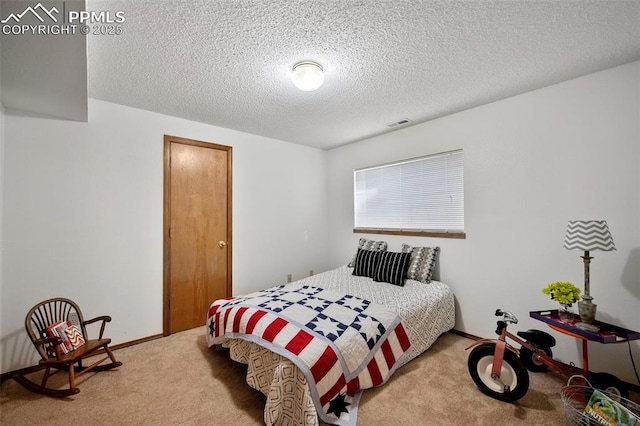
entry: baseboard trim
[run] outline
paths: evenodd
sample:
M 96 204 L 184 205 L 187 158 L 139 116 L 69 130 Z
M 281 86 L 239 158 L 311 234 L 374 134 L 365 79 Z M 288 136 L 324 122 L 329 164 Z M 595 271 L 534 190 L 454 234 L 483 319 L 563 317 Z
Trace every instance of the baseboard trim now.
M 459 335 L 459 336 L 471 339 L 472 340 L 481 340 L 482 338 L 471 334 L 454 329 L 452 329 L 448 332 L 450 332 L 453 334 Z
M 163 333 L 150 336 L 146 337 L 123 343 L 111 346 L 110 345 L 110 349 L 115 350 L 121 349 L 139 344 L 147 342 L 158 339 L 164 337 Z
M 5 381 L 11 379 L 13 376 L 18 375 L 25 375 L 39 370 L 41 366 L 37 365 L 33 365 L 35 366 L 32 366 L 16 370 L 15 370 L 0 374 L 0 384 L 1 384 Z
M 162 333 L 154 335 L 119 344 L 111 346 L 110 345 L 110 349 L 114 351 L 128 347 L 147 342 L 158 339 L 164 337 Z M 18 374 L 23 375 L 29 374 L 36 371 L 40 369 L 40 365 L 36 365 L 28 367 L 19 369 L 0 374 L 0 384 Z M 104 353 L 104 349 L 96 352 L 96 356 L 97 355 Z

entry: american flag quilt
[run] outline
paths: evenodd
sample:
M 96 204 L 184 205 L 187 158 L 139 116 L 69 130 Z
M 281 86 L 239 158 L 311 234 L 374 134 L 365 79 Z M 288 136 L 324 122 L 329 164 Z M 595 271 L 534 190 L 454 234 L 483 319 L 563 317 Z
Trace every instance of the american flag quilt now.
M 209 347 L 232 338 L 238 338 L 253 342 L 288 358 L 303 371 L 309 384 L 316 409 L 321 420 L 327 423 L 342 425 L 356 425 L 357 407 L 363 389 L 383 384 L 402 362 L 411 346 L 409 339 L 399 316 L 394 310 L 348 294 L 300 284 L 289 284 L 242 296 L 214 301 L 209 309 L 207 324 L 208 329 L 207 340 Z

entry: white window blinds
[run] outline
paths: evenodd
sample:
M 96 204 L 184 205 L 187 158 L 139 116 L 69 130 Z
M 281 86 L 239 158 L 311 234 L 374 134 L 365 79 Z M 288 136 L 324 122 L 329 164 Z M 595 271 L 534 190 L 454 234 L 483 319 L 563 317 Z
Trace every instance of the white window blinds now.
M 464 231 L 464 196 L 463 173 L 463 150 L 458 150 L 354 171 L 355 228 L 402 230 L 415 230 L 460 232 Z

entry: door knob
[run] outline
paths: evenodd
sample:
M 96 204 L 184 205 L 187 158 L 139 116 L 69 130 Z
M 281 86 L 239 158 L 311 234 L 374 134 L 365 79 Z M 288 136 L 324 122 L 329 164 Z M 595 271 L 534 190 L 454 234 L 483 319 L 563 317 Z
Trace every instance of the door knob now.
M 223 241 L 219 241 L 218 245 L 219 245 L 220 248 L 224 248 L 227 244 L 227 242 Z

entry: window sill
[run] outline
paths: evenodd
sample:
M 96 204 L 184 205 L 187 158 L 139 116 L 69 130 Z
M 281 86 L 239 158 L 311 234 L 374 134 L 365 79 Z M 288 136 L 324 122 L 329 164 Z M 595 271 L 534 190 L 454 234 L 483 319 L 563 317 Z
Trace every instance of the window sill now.
M 414 230 L 392 229 L 383 229 L 361 228 L 354 228 L 352 232 L 357 233 L 377 234 L 394 235 L 415 236 L 424 237 L 447 238 L 462 239 L 466 239 L 466 234 L 462 231 L 447 231 L 425 230 Z

